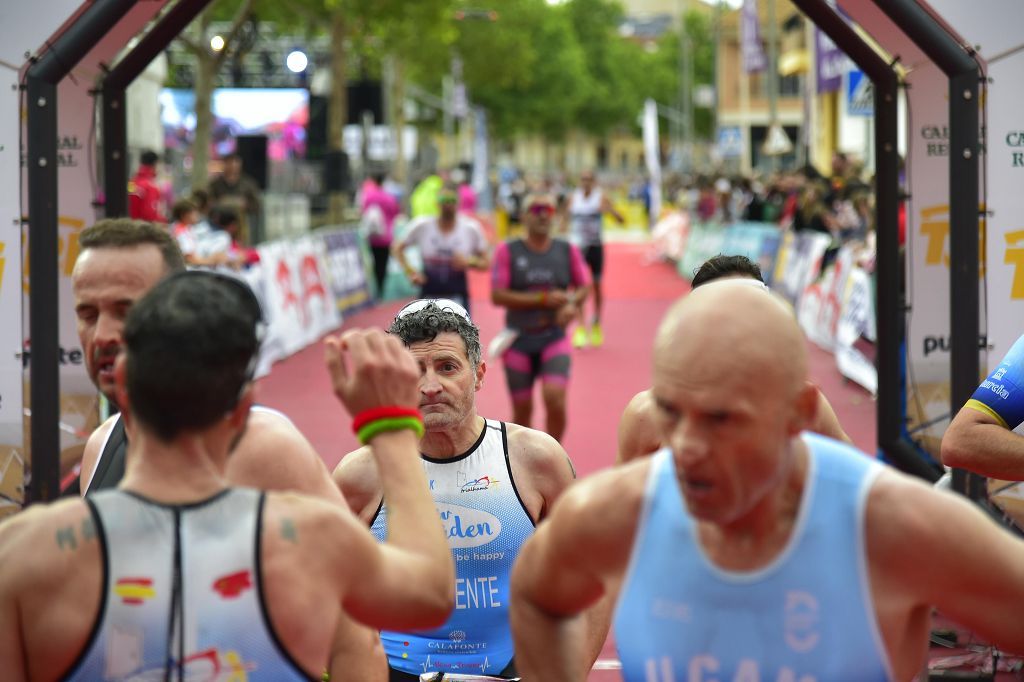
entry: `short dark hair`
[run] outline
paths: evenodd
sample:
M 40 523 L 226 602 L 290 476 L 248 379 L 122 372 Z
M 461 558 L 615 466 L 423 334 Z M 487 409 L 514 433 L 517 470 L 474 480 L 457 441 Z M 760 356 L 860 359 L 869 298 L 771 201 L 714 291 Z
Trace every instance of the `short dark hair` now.
M 745 256 L 739 255 L 727 255 L 719 254 L 707 260 L 695 270 L 691 283 L 692 288 L 696 288 L 702 285 L 720 278 L 739 275 L 749 277 L 763 283 L 763 276 L 759 265 Z
M 172 206 L 172 218 L 177 221 L 181 220 L 189 213 L 198 210 L 196 206 L 190 199 L 180 199 Z
M 83 230 L 79 237 L 79 245 L 82 250 L 93 248 L 129 248 L 149 244 L 156 246 L 160 250 L 168 273 L 178 272 L 185 269 L 184 258 L 176 241 L 165 228 L 146 221 L 123 218 L 103 219 Z
M 141 165 L 148 166 L 154 166 L 158 162 L 159 158 L 158 154 L 151 150 L 144 150 L 140 156 L 140 161 Z
M 210 218 L 211 222 L 216 226 L 223 229 L 234 223 L 238 223 L 240 219 L 238 211 L 234 207 L 223 205 L 219 205 L 212 210 Z
M 442 308 L 431 302 L 423 308 L 396 318 L 388 329 L 388 333 L 398 336 L 406 346 L 425 341 L 433 341 L 440 332 L 456 332 L 463 340 L 468 358 L 474 369 L 478 367 L 482 357 L 479 330 L 477 326 L 461 315 Z
M 235 407 L 247 383 L 251 381 L 259 351 L 262 319 L 259 303 L 246 283 L 233 277 L 207 271 L 183 271 L 166 278 L 132 306 L 126 320 L 124 335 L 126 350 L 126 383 L 129 404 L 134 416 L 164 442 L 169 442 L 184 431 L 204 429 L 215 423 Z
M 192 190 L 190 200 L 194 203 L 197 210 L 202 211 L 209 207 L 210 200 L 209 193 L 203 189 L 200 188 Z

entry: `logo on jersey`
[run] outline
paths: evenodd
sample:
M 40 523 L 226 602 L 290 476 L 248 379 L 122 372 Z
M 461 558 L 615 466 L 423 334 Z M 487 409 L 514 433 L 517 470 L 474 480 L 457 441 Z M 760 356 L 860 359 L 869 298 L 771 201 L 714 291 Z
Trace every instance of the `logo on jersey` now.
M 448 635 L 449 639 L 453 642 L 463 642 L 466 638 L 466 633 L 461 630 L 453 630 Z
M 466 482 L 461 486 L 460 491 L 462 493 L 486 490 L 492 486 L 496 486 L 500 481 L 489 476 L 484 476 L 475 480 Z
M 247 589 L 252 588 L 251 574 L 249 570 L 245 570 L 223 576 L 214 581 L 212 585 L 212 589 L 217 592 L 225 599 L 232 599 L 238 597 Z
M 153 588 L 153 580 L 150 578 L 123 578 L 116 581 L 114 591 L 117 596 L 121 597 L 123 603 L 129 605 L 141 605 L 147 600 L 156 596 L 156 592 Z
M 485 511 L 452 504 L 438 503 L 437 507 L 440 518 L 443 522 L 450 547 L 455 548 L 463 548 L 476 547 L 489 543 L 500 535 L 502 527 L 499 518 Z
M 817 629 L 819 618 L 819 604 L 817 599 L 809 593 L 801 591 L 789 591 L 786 596 L 784 615 L 785 641 L 792 650 L 798 653 L 806 653 L 814 649 L 820 639 Z

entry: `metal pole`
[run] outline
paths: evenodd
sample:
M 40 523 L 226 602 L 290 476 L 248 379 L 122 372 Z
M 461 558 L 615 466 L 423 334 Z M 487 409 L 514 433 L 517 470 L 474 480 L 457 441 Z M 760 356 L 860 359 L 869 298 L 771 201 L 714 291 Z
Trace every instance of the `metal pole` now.
M 898 234 L 898 206 L 899 202 L 897 132 L 897 77 L 891 65 L 887 63 L 823 0 L 792 0 L 795 4 L 853 60 L 873 82 L 875 89 L 876 219 L 877 232 L 876 291 L 876 307 L 878 343 L 876 361 L 878 377 L 877 416 L 877 434 L 879 449 L 900 469 L 931 481 L 937 480 L 939 473 L 903 438 L 902 423 L 904 412 L 901 401 L 901 350 L 904 308 L 902 297 Z
M 29 301 L 31 354 L 29 364 L 31 376 L 30 399 L 32 418 L 30 430 L 31 444 L 31 476 L 27 492 L 28 502 L 47 502 L 59 496 L 60 420 L 58 252 L 57 85 L 88 52 L 134 5 L 134 0 L 97 0 L 50 45 L 48 50 L 26 72 L 27 113 L 27 172 L 28 176 L 30 297 Z
M 949 77 L 950 267 L 951 414 L 957 413 L 978 386 L 980 369 L 979 348 L 980 325 L 979 320 L 979 103 L 978 99 L 980 71 L 972 53 L 959 44 L 914 0 L 875 0 L 875 4 Z M 975 499 L 985 498 L 983 478 L 961 470 L 953 470 L 953 488 Z

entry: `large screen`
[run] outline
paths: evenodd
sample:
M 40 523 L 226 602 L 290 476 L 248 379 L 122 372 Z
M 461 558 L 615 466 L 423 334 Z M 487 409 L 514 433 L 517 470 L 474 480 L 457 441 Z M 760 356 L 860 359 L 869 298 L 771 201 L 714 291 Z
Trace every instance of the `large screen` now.
M 299 88 L 220 88 L 213 91 L 212 110 L 214 119 L 211 132 L 211 158 L 220 158 L 235 151 L 235 140 L 240 135 L 266 135 L 268 140 L 267 152 L 269 160 L 280 160 L 305 157 L 306 136 L 309 108 L 309 92 Z M 161 119 L 164 129 L 166 148 L 186 152 L 193 144 L 196 121 L 194 92 L 190 89 L 165 89 L 160 93 Z

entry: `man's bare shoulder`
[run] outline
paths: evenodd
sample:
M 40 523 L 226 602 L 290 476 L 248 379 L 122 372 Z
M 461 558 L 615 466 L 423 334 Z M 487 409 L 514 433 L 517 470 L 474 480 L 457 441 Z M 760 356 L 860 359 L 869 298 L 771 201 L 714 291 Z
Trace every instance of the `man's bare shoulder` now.
M 602 470 L 578 481 L 565 492 L 556 503 L 554 513 L 559 519 L 559 523 L 569 526 L 576 525 L 589 528 L 598 536 L 605 532 L 610 535 L 617 531 L 634 529 L 642 507 L 652 460 L 646 457 L 621 466 Z
M 881 562 L 894 577 L 902 575 L 911 582 L 919 580 L 919 562 L 937 560 L 938 556 L 930 556 L 937 548 L 946 547 L 952 552 L 953 545 L 964 540 L 965 535 L 994 528 L 996 524 L 965 498 L 951 491 L 939 490 L 919 479 L 887 468 L 879 473 L 868 495 L 865 518 L 869 557 L 873 565 Z
M 516 424 L 512 423 L 506 423 L 506 428 L 509 456 L 532 470 L 539 469 L 545 470 L 560 469 L 569 466 L 572 474 L 572 467 L 567 453 L 558 441 L 545 432 Z
M 382 496 L 382 487 L 378 468 L 370 446 L 364 446 L 345 455 L 336 467 L 332 475 L 333 480 L 353 512 L 368 523 Z
M 5 566 L 4 573 L 7 578 L 33 576 L 38 577 L 62 566 L 64 562 L 52 562 L 55 552 L 74 552 L 89 545 L 96 537 L 96 530 L 87 504 L 81 499 L 66 499 L 47 505 L 35 505 L 0 523 L 0 565 Z
M 656 403 L 651 390 L 647 389 L 634 395 L 625 408 L 619 421 L 617 463 L 623 463 L 657 450 L 660 445 L 660 437 L 657 432 L 656 415 Z
M 267 490 L 290 490 L 335 500 L 341 502 L 332 493 L 337 489 L 330 483 L 329 473 L 318 454 L 308 440 L 286 416 L 273 410 L 255 409 L 250 412 L 246 432 L 228 461 L 226 475 L 233 485 L 247 486 Z

